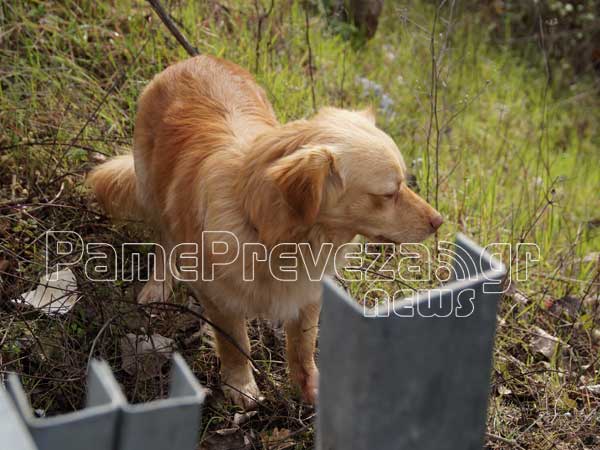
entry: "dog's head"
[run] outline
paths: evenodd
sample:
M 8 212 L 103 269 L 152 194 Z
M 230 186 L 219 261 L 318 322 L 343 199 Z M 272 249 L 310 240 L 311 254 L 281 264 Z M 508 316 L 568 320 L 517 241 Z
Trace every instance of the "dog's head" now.
M 277 156 L 265 159 L 262 174 L 265 189 L 271 188 L 268 195 L 261 198 L 271 204 L 257 210 L 253 219 L 264 241 L 270 237 L 284 238 L 284 229 L 304 228 L 318 225 L 341 236 L 362 235 L 377 242 L 420 242 L 434 232 L 443 222 L 442 216 L 407 186 L 405 164 L 397 147 L 391 138 L 376 126 L 373 114 L 369 111 L 350 111 L 326 107 L 313 118 L 287 130 L 276 145 L 283 145 Z M 283 215 L 275 210 L 285 210 Z

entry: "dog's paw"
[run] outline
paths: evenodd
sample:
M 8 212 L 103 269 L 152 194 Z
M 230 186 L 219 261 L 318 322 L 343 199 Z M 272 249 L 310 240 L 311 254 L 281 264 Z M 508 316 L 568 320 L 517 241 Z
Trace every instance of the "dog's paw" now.
M 157 302 L 166 302 L 171 294 L 171 285 L 168 283 L 160 281 L 150 280 L 144 286 L 140 292 L 137 297 L 137 302 L 140 304 L 147 304 Z
M 302 396 L 304 401 L 312 405 L 316 404 L 318 396 L 319 380 L 319 373 L 317 369 L 315 369 L 305 373 L 305 375 L 300 386 L 302 392 Z
M 319 370 L 315 367 L 311 367 L 309 368 L 305 368 L 294 370 L 291 374 L 292 379 L 296 383 L 300 390 L 304 401 L 309 404 L 314 405 L 316 404 L 318 398 L 319 376 Z
M 236 405 L 241 407 L 246 410 L 256 409 L 259 403 L 263 401 L 264 397 L 261 396 L 260 391 L 253 377 L 250 381 L 243 383 L 237 383 L 229 381 L 223 383 L 222 387 L 225 397 Z
M 318 370 L 316 370 L 306 377 L 305 381 L 301 387 L 304 401 L 312 405 L 316 405 L 318 397 L 319 381 L 319 374 Z

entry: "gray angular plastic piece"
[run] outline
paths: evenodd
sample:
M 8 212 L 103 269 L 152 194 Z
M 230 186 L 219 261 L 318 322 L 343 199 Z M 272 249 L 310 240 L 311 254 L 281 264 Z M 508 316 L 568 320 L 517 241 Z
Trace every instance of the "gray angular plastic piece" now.
M 170 378 L 170 398 L 139 404 L 128 404 L 107 363 L 103 361 L 92 361 L 88 373 L 87 400 L 85 409 L 71 413 L 47 418 L 35 418 L 18 376 L 9 374 L 7 385 L 8 395 L 0 388 L 0 419 L 5 417 L 16 423 L 21 422 L 24 426 L 19 435 L 24 435 L 22 447 L 10 445 L 6 450 L 80 450 L 84 449 L 97 450 L 192 450 L 196 448 L 201 416 L 201 406 L 205 397 L 204 391 L 181 356 L 174 353 Z M 0 450 L 4 450 L 5 439 L 21 439 L 13 432 L 7 435 L 4 426 L 0 426 Z
M 94 450 L 114 450 L 117 440 L 117 422 L 121 407 L 125 404 L 125 399 L 106 362 L 100 361 L 92 361 L 89 368 L 87 380 L 87 393 L 86 408 L 82 410 L 57 416 L 45 418 L 38 418 L 34 416 L 25 392 L 16 374 L 9 374 L 7 388 L 22 419 L 25 423 L 38 448 L 42 450 L 80 450 L 84 448 L 89 448 L 92 442 Z
M 321 375 L 318 414 L 317 449 L 322 450 L 482 450 L 485 425 L 500 284 L 506 273 L 504 266 L 462 235 L 458 235 L 453 264 L 454 280 L 440 289 L 421 293 L 414 297 L 398 301 L 378 312 L 389 313 L 389 317 L 366 318 L 362 308 L 331 280 L 324 281 L 324 301 L 321 319 L 320 352 L 319 362 Z M 454 302 L 453 311 L 446 317 L 424 317 L 431 314 L 447 315 L 449 302 Z
M 201 419 L 201 406 L 205 397 L 205 392 L 194 376 L 182 357 L 174 353 L 170 378 L 170 387 L 169 398 L 140 404 L 126 404 L 123 408 L 123 415 L 121 421 L 121 434 L 119 450 L 161 450 L 165 449 L 188 450 L 194 450 L 197 445 Z
M 0 450 L 37 450 L 32 438 L 26 426 L 11 399 L 6 391 L 0 387 Z

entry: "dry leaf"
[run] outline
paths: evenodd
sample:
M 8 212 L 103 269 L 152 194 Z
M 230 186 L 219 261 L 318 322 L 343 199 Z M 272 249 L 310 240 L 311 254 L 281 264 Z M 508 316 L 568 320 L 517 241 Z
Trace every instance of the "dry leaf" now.
M 524 305 L 528 303 L 529 303 L 529 299 L 519 291 L 515 291 L 513 294 L 513 300 L 514 300 L 518 303 Z
M 512 394 L 512 390 L 511 390 L 507 387 L 503 385 L 499 385 L 498 388 L 498 392 L 501 396 L 505 396 L 510 395 Z
M 600 252 L 592 252 L 583 257 L 581 261 L 585 264 L 595 263 L 600 262 Z
M 93 162 L 98 163 L 102 163 L 106 161 L 107 159 L 106 155 L 102 154 L 103 153 L 95 152 L 95 151 L 90 153 L 90 158 Z
M 249 411 L 245 413 L 236 413 L 235 412 L 233 421 L 235 425 L 240 425 L 246 422 L 257 414 L 258 414 L 258 411 Z
M 250 439 L 238 428 L 235 433 L 227 434 L 224 435 L 217 432 L 208 434 L 202 441 L 199 450 L 232 450 L 230 449 L 244 450 L 252 448 Z
M 216 430 L 215 432 L 221 436 L 226 436 L 234 434 L 237 432 L 238 432 L 239 428 L 237 427 L 233 427 L 235 428 L 227 428 Z
M 579 311 L 581 306 L 581 300 L 573 296 L 567 295 L 553 302 L 550 307 L 550 311 L 558 315 L 560 315 L 564 311 L 567 315 L 571 317 L 575 317 Z
M 140 336 L 130 333 L 120 339 L 120 344 L 122 356 L 122 369 L 131 375 L 136 375 L 142 380 L 152 378 L 159 375 L 162 368 L 169 359 L 174 349 L 174 341 L 161 335 L 155 334 L 148 336 Z
M 290 430 L 282 428 L 281 429 L 276 427 L 273 430 L 261 432 L 261 436 L 262 440 L 265 447 L 271 450 L 283 450 L 291 448 L 295 446 L 295 442 L 289 438 Z
M 544 330 L 538 327 L 534 327 L 534 335 L 531 340 L 530 344 L 535 353 L 539 353 L 543 355 L 549 359 L 553 356 L 556 350 L 557 346 L 561 341 Z
M 581 390 L 585 390 L 595 394 L 600 394 L 600 384 L 598 385 L 594 385 L 580 386 L 579 389 Z
M 596 293 L 592 293 L 584 297 L 583 303 L 586 308 L 591 309 L 595 309 L 600 301 L 600 294 Z
M 69 268 L 42 276 L 36 289 L 22 294 L 19 298 L 11 300 L 16 303 L 26 303 L 35 308 L 47 314 L 57 314 L 62 315 L 70 311 L 80 298 L 77 294 L 77 284 L 75 276 Z

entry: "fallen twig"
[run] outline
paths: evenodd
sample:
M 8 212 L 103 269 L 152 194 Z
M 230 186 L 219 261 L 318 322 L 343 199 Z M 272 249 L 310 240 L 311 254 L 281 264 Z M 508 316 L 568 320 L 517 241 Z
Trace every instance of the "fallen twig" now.
M 490 439 L 505 443 L 510 445 L 517 449 L 522 450 L 526 450 L 521 446 L 516 442 L 517 441 L 511 439 L 505 438 L 501 436 L 487 432 L 486 431 L 486 436 Z

